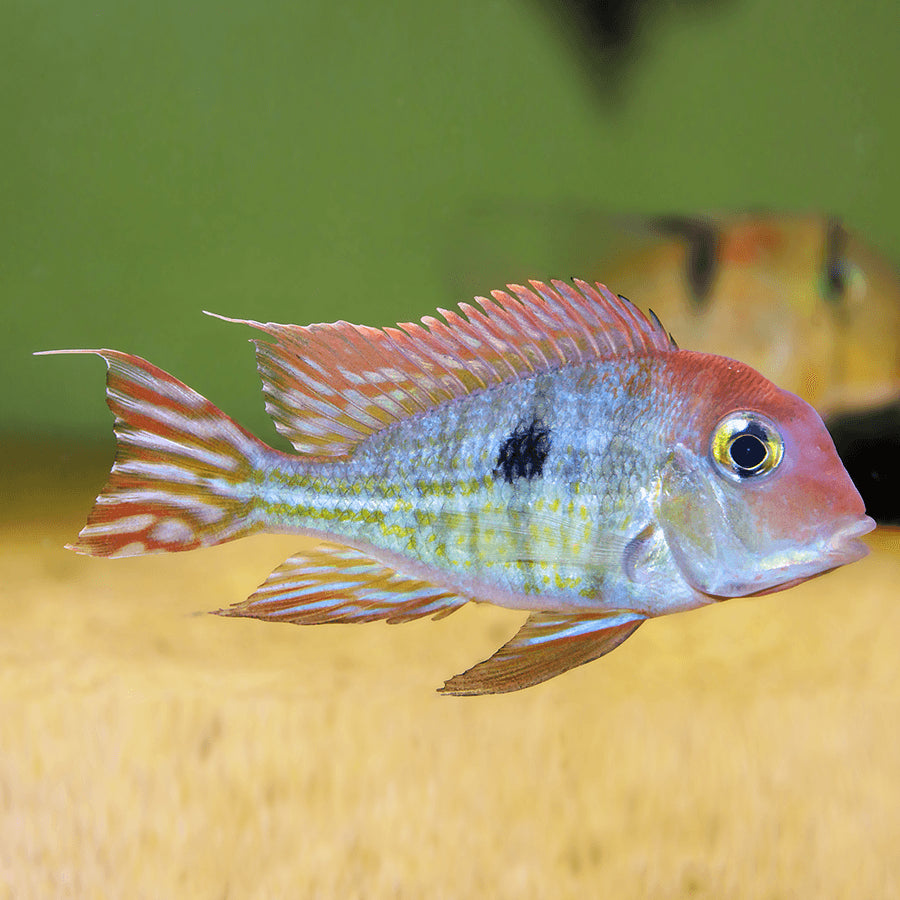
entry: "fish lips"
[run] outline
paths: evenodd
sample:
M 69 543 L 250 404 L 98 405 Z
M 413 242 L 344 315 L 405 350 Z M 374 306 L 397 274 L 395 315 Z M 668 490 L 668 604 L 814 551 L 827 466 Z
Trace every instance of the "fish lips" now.
M 723 600 L 738 596 L 757 597 L 781 591 L 826 574 L 840 567 L 859 560 L 868 555 L 869 549 L 859 538 L 876 528 L 876 522 L 868 516 L 852 516 L 842 521 L 829 536 L 825 538 L 807 561 L 793 562 L 763 570 L 756 578 L 747 583 L 736 582 L 732 585 L 722 585 L 714 594 L 707 594 L 717 600 Z
M 837 559 L 836 565 L 843 565 L 859 560 L 868 553 L 868 548 L 859 538 L 875 529 L 876 525 L 875 520 L 868 516 L 850 517 L 840 527 L 836 529 L 827 541 L 827 556 Z

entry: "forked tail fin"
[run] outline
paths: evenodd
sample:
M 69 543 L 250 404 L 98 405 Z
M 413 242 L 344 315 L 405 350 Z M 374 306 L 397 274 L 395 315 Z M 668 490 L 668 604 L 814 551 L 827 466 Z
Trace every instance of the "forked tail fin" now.
M 107 362 L 107 404 L 115 415 L 116 457 L 108 483 L 96 500 L 88 520 L 71 549 L 86 555 L 118 557 L 187 550 L 228 541 L 261 530 L 262 524 L 254 518 L 250 474 L 270 448 L 236 424 L 212 403 L 161 369 L 134 355 L 105 350 L 44 351 L 48 353 L 94 353 Z

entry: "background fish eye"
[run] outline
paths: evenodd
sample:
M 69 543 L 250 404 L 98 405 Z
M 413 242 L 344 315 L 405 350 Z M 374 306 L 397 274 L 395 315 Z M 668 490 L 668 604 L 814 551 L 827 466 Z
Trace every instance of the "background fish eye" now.
M 710 453 L 718 471 L 734 482 L 768 474 L 778 468 L 783 454 L 783 442 L 779 433 L 773 424 L 754 414 L 743 412 L 733 413 L 721 420 L 714 430 L 710 448 Z
M 834 304 L 838 304 L 844 301 L 859 302 L 864 298 L 867 288 L 866 278 L 859 266 L 847 260 L 839 260 L 831 262 L 819 277 L 819 292 L 824 299 Z

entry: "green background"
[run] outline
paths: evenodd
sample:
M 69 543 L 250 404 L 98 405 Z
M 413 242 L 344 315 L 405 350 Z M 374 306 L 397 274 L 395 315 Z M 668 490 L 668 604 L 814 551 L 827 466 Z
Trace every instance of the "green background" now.
M 84 357 L 32 358 L 33 349 L 109 346 L 146 356 L 201 391 L 263 437 L 275 435 L 263 411 L 246 330 L 205 318 L 200 311 L 300 324 L 342 318 L 376 324 L 417 317 L 451 301 L 453 246 L 473 206 L 517 200 L 650 212 L 767 207 L 839 213 L 892 259 L 900 257 L 897 88 L 900 83 L 897 3 L 736 0 L 699 8 L 665 4 L 650 21 L 639 56 L 623 75 L 618 104 L 601 102 L 565 32 L 530 0 L 347 2 L 140 3 L 105 0 L 4 2 L 0 40 L 3 139 L 0 143 L 0 295 L 6 327 L 0 333 L 0 428 L 11 436 L 109 434 L 100 361 Z

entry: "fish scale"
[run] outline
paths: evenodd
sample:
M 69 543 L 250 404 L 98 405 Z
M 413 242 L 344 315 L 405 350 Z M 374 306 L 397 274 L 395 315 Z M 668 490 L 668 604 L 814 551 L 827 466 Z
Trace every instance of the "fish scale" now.
M 546 680 L 612 651 L 648 618 L 788 586 L 858 558 L 866 551 L 856 539 L 872 526 L 815 410 L 737 361 L 679 350 L 660 322 L 604 288 L 577 281 L 515 285 L 441 315 L 383 330 L 341 322 L 301 327 L 241 320 L 267 336 L 254 341 L 267 409 L 296 452 L 274 451 L 240 427 L 210 402 L 146 360 L 113 350 L 53 352 L 95 352 L 108 363 L 108 403 L 115 416 L 117 455 L 109 479 L 73 549 L 102 557 L 195 549 L 263 531 L 313 535 L 323 542 L 284 561 L 249 598 L 218 613 L 295 624 L 408 620 L 447 615 L 471 600 L 528 611 L 526 623 L 493 656 L 447 681 L 442 691 L 462 695 L 514 691 Z

